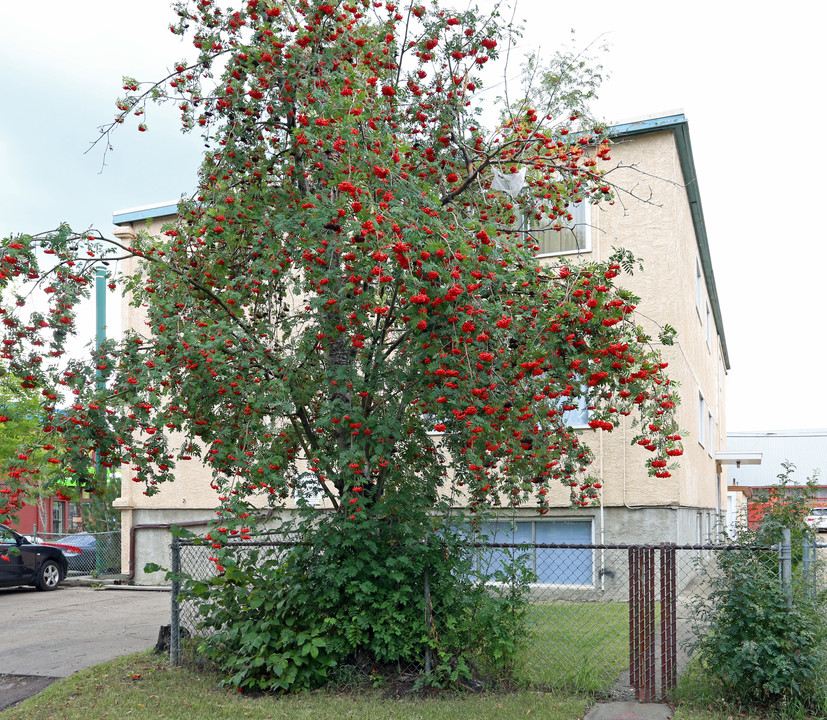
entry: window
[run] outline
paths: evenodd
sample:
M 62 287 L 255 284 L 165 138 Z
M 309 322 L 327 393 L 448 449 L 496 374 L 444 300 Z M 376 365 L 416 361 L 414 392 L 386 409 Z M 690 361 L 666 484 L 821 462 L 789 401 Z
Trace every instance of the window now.
M 555 410 L 561 413 L 561 420 L 564 425 L 574 428 L 588 428 L 589 416 L 589 408 L 588 388 L 585 384 L 580 386 L 580 395 L 574 398 L 562 392 L 573 392 L 573 386 L 559 389 L 560 394 L 555 398 L 550 398 L 546 400 L 548 410 Z M 529 388 L 526 392 L 548 392 L 549 390 L 542 374 L 534 378 L 538 384 Z M 542 416 L 542 410 L 538 407 L 538 411 Z M 558 392 L 556 388 L 551 392 Z
M 316 475 L 310 472 L 304 472 L 296 478 L 293 484 L 293 497 L 297 505 L 301 506 L 305 505 L 319 507 L 323 505 L 324 501 L 324 492 Z
M 487 524 L 482 530 L 481 542 L 522 544 L 527 543 L 588 545 L 592 543 L 592 520 L 547 520 L 543 521 L 505 521 Z M 537 582 L 543 584 L 574 585 L 593 585 L 593 550 L 586 548 L 530 548 L 529 566 L 537 576 Z M 520 550 L 498 549 L 485 550 L 480 558 L 481 569 L 487 573 L 493 572 L 503 567 L 513 554 L 520 555 Z
M 568 217 L 552 218 L 546 215 L 535 216 L 531 220 L 529 226 L 529 233 L 535 244 L 539 246 L 536 256 L 545 256 L 587 252 L 591 250 L 590 215 L 590 207 L 588 202 L 582 201 L 568 207 Z
M 444 429 L 437 430 L 436 425 L 446 425 L 447 427 L 448 418 L 430 413 L 422 413 L 421 418 L 427 435 L 442 435 L 447 431 Z
M 714 427 L 712 414 L 709 411 L 708 416 L 708 451 L 710 456 L 712 456 L 713 450 Z
M 573 409 L 564 410 L 563 417 L 563 422 L 568 425 L 574 428 L 581 427 L 587 427 L 589 421 L 588 400 L 585 394 L 577 398 L 577 407 Z
M 53 501 L 52 506 L 52 525 L 51 532 L 55 534 L 61 534 L 65 533 L 64 526 L 65 507 L 66 503 L 62 501 Z
M 701 446 L 706 446 L 706 430 L 707 416 L 706 407 L 703 395 L 699 392 L 698 401 L 698 440 Z
M 712 327 L 712 320 L 710 308 L 707 301 L 706 306 L 706 340 L 707 344 L 711 349 Z
M 13 534 L 12 531 L 5 528 L 0 527 L 0 544 L 7 545 L 16 545 L 16 539 Z
M 701 316 L 703 305 L 703 278 L 699 259 L 696 258 L 696 306 L 700 317 Z

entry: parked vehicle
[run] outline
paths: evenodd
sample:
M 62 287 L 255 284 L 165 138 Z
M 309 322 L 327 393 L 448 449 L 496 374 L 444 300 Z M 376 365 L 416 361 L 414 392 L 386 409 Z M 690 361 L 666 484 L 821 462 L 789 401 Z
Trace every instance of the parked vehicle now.
M 5 587 L 25 585 L 32 585 L 40 590 L 47 591 L 56 589 L 62 580 L 67 576 L 68 562 L 62 551 L 55 547 L 33 543 L 4 525 L 0 525 L 0 586 Z
M 827 507 L 817 507 L 812 509 L 809 515 L 805 517 L 805 522 L 813 529 L 817 532 L 827 532 Z
M 48 543 L 61 548 L 68 562 L 68 571 L 90 574 L 96 571 L 96 561 L 97 545 L 96 538 L 88 533 L 76 533 Z

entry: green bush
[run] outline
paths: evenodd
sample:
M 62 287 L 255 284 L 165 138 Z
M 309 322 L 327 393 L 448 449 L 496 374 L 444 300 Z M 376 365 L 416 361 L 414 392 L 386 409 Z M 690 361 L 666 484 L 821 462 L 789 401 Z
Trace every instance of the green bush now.
M 473 550 L 463 533 L 447 528 L 422 534 L 423 523 L 401 524 L 388 518 L 366 521 L 355 533 L 352 520 L 342 529 L 342 517 L 337 514 L 304 525 L 299 532 L 300 543 L 277 556 L 258 549 L 244 556 L 223 552 L 224 573 L 209 580 L 188 583 L 188 594 L 196 599 L 205 636 L 201 649 L 225 674 L 227 683 L 243 689 L 292 691 L 324 684 L 332 667 L 352 664 L 362 675 L 375 677 L 400 670 L 418 672 L 423 683 L 445 685 L 476 676 L 509 677 L 526 636 L 527 583 L 532 579 L 517 557 L 513 567 L 482 577 Z M 425 675 L 426 655 L 430 656 L 429 672 Z
M 742 522 L 732 540 L 743 546 L 763 546 L 780 541 L 783 528 L 790 528 L 793 541 L 792 602 L 790 606 L 780 580 L 778 554 L 775 550 L 744 549 L 718 553 L 716 561 L 707 571 L 712 591 L 695 605 L 695 629 L 698 639 L 691 650 L 704 675 L 719 685 L 730 701 L 804 707 L 817 701 L 824 671 L 827 643 L 823 617 L 826 597 L 813 586 L 813 574 L 805 571 L 802 548 L 805 541 L 812 542 L 812 534 L 804 522 L 809 506 L 807 493 L 785 493 L 793 466 L 785 463 L 781 491 L 765 501 L 763 521 L 751 527 Z

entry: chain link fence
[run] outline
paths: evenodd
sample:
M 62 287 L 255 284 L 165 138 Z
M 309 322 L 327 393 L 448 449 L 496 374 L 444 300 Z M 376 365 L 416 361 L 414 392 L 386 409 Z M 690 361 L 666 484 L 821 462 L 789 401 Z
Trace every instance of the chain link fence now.
M 68 576 L 81 576 L 90 575 L 96 577 L 121 574 L 121 536 L 120 531 L 98 533 L 82 532 L 64 534 L 38 533 L 36 539 L 39 543 L 60 546 L 68 561 Z
M 474 548 L 481 577 L 506 566 L 519 555 L 534 577 L 528 587 L 530 636 L 526 643 L 519 678 L 539 688 L 595 693 L 599 695 L 651 699 L 667 697 L 674 688 L 677 676 L 688 666 L 690 648 L 704 629 L 693 609 L 708 598 L 715 576 L 721 572 L 718 561 L 722 553 L 748 553 L 778 564 L 779 592 L 785 592 L 784 554 L 779 547 L 754 547 L 711 545 L 678 546 L 674 545 L 648 546 L 533 543 L 475 543 Z M 170 652 L 172 664 L 196 660 L 199 635 L 203 634 L 197 606 L 182 590 L 180 578 L 205 579 L 221 574 L 208 541 L 175 539 L 172 558 L 173 590 Z M 249 541 L 231 543 L 223 549 L 243 558 L 255 551 L 259 561 L 278 560 L 297 545 L 288 538 Z M 822 580 L 821 556 L 827 551 L 827 545 L 812 545 L 805 550 L 802 577 L 815 588 Z M 429 657 L 423 657 L 422 666 L 400 670 L 419 673 L 429 666 Z M 423 579 L 423 594 L 429 593 L 427 574 Z M 430 621 L 439 629 L 440 618 L 437 612 Z M 437 605 L 433 598 L 427 597 L 429 609 Z M 488 583 L 491 591 L 501 590 L 496 583 Z

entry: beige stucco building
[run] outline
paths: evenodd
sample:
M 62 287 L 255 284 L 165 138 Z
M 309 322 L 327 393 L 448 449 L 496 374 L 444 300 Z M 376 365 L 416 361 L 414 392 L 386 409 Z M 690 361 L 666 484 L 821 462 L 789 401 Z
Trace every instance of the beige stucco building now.
M 614 204 L 587 208 L 569 242 L 557 239 L 540 242 L 541 257 L 557 263 L 561 257 L 607 259 L 616 247 L 627 248 L 644 261 L 644 269 L 621 283 L 643 299 L 636 311 L 636 321 L 656 338 L 659 328 L 669 324 L 677 330 L 676 345 L 663 348 L 670 377 L 679 382 L 682 401 L 678 417 L 684 432 L 684 450 L 679 469 L 668 479 L 649 478 L 644 464 L 649 452 L 631 443 L 634 433 L 629 422 L 621 422 L 611 434 L 583 429 L 596 453 L 594 473 L 602 479 L 602 504 L 599 508 L 571 510 L 567 487 L 555 489 L 554 509 L 542 518 L 529 508 L 518 511 L 519 538 L 551 542 L 661 543 L 693 544 L 714 536 L 726 504 L 727 480 L 714 455 L 726 448 L 725 380 L 729 362 L 686 119 L 681 113 L 614 125 L 610 180 L 619 188 L 634 188 L 634 196 L 619 193 Z M 138 583 L 158 580 L 142 572 L 145 562 L 167 563 L 170 524 L 203 523 L 213 518 L 217 502 L 204 469 L 194 464 L 180 469 L 174 482 L 152 498 L 144 496 L 141 485 L 124 478 L 122 495 L 114 505 L 122 512 L 123 562 Z M 155 231 L 177 211 L 174 203 L 114 213 L 117 232 L 127 235 L 148 226 Z M 124 306 L 124 327 L 140 327 L 144 322 L 134 307 Z

